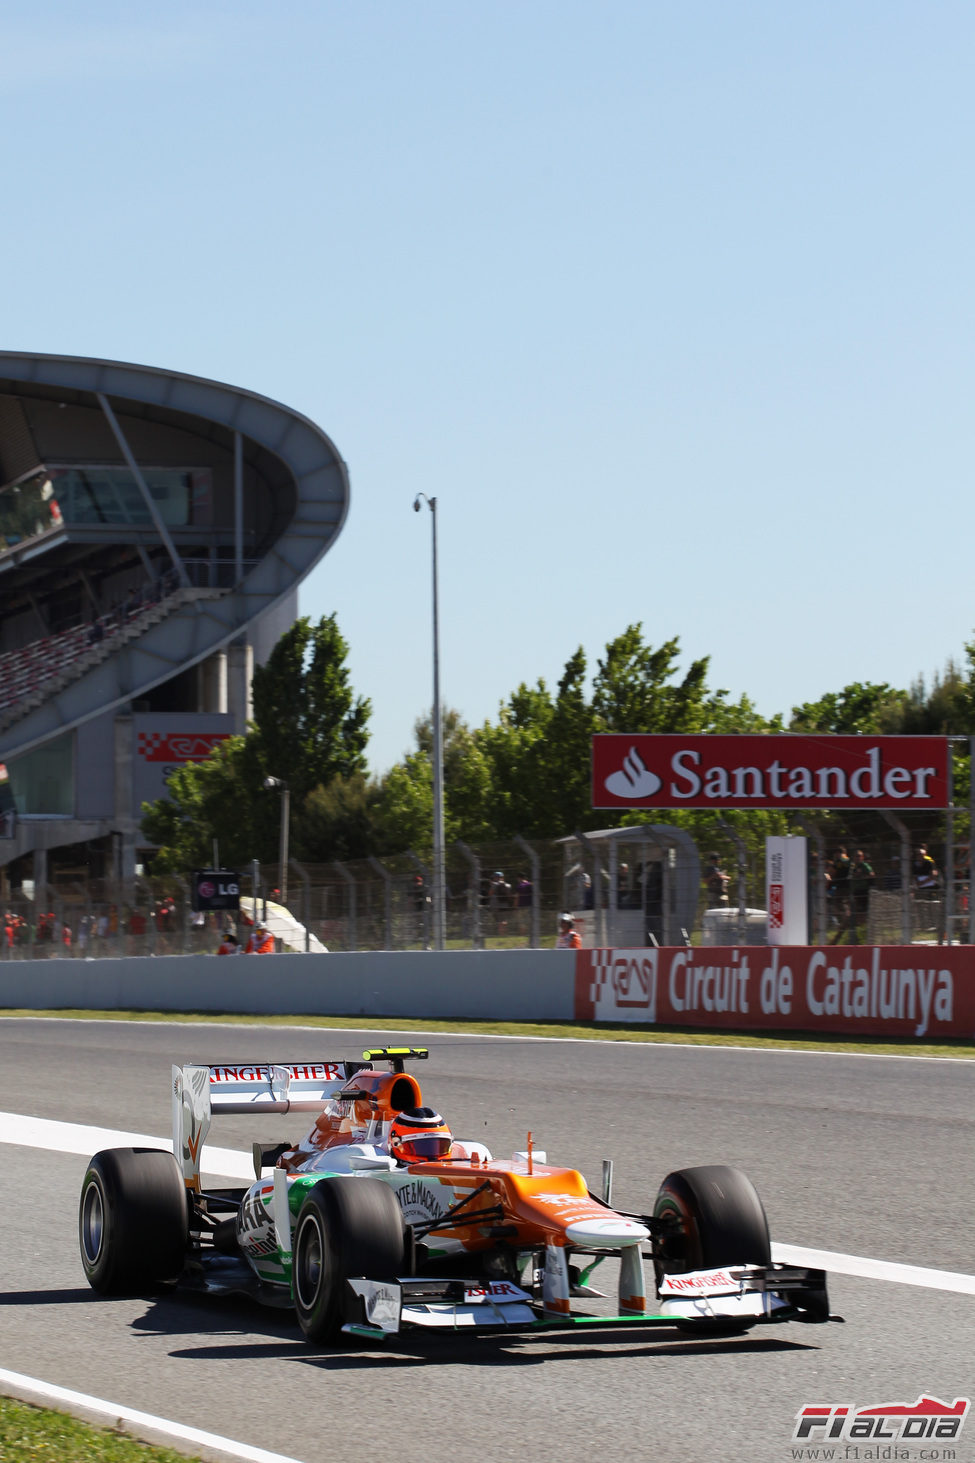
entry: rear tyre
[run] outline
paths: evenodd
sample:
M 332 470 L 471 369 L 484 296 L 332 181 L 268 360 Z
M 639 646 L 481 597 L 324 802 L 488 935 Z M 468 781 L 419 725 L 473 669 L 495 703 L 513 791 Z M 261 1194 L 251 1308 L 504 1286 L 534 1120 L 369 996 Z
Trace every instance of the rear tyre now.
M 365 1178 L 329 1178 L 323 1179 L 311 1189 L 297 1217 L 293 1243 L 293 1284 L 296 1313 L 304 1335 L 311 1341 L 334 1341 L 341 1332 L 345 1281 L 350 1278 L 391 1279 L 404 1272 L 405 1238 L 402 1213 L 393 1191 L 380 1180 Z
M 83 1181 L 79 1209 L 79 1237 L 82 1263 L 90 1286 L 101 1294 L 135 1294 L 149 1292 L 178 1279 L 183 1269 L 188 1237 L 188 1206 L 185 1186 L 174 1156 L 164 1150 L 116 1149 L 101 1151 L 92 1158 Z
M 771 1265 L 771 1255 L 768 1225 L 763 1205 L 752 1183 L 740 1170 L 715 1164 L 676 1171 L 665 1177 L 655 1202 L 654 1217 L 668 1222 L 668 1229 L 655 1247 L 654 1261 L 658 1285 L 664 1275 L 744 1264 Z M 735 1334 L 748 1329 L 751 1323 L 714 1321 L 680 1327 L 699 1334 L 705 1327 L 710 1334 Z

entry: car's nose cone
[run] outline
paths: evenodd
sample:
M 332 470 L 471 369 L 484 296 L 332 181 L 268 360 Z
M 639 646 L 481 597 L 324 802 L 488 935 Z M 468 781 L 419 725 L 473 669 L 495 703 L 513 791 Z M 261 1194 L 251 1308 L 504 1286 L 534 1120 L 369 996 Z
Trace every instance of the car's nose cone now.
M 641 1223 L 616 1215 L 604 1217 L 594 1216 L 571 1223 L 565 1230 L 566 1241 L 572 1246 L 599 1248 L 614 1248 L 643 1242 L 649 1238 L 649 1231 Z

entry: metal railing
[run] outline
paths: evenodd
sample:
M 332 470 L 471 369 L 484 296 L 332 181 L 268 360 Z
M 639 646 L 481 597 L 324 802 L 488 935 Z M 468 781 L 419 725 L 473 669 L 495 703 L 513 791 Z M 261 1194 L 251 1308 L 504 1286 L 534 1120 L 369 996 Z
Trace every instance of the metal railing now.
M 311 865 L 289 862 L 287 908 L 280 903 L 281 871 L 277 864 L 254 865 L 238 870 L 243 898 L 241 915 L 193 913 L 187 882 L 173 876 L 115 882 L 97 880 L 12 889 L 0 883 L 0 959 L 182 955 L 215 951 L 228 927 L 245 942 L 255 914 L 267 922 L 278 950 L 423 950 L 433 946 L 430 866 L 421 854 L 410 852 L 392 857 Z M 708 941 L 706 930 L 715 925 L 715 895 L 702 880 L 689 928 L 678 927 L 672 917 L 678 848 L 643 843 L 639 863 L 620 846 L 614 868 L 619 887 L 612 893 L 608 862 L 596 854 L 588 839 L 530 842 L 521 838 L 473 846 L 459 841 L 446 849 L 446 943 L 448 948 L 521 948 L 554 946 L 560 913 L 570 910 L 585 944 L 630 945 Z M 892 845 L 868 850 L 878 874 L 864 898 L 810 887 L 810 943 L 901 944 L 906 928 L 913 942 L 968 939 L 968 878 L 956 877 L 950 931 L 945 917 L 944 889 L 901 888 Z M 741 929 L 734 918 L 739 908 L 763 911 L 765 874 L 762 853 L 729 836 L 719 845 L 717 829 L 699 840 L 700 867 L 704 870 L 707 850 L 718 849 L 729 876 L 719 943 L 765 940 L 761 918 L 752 914 Z

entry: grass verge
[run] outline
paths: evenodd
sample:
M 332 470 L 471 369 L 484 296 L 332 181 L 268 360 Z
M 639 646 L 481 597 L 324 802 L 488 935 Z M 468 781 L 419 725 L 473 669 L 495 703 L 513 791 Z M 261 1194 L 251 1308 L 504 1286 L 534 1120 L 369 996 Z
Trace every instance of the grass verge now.
M 573 1039 L 706 1046 L 929 1057 L 975 1058 L 975 1042 L 896 1042 L 881 1038 L 846 1038 L 818 1033 L 791 1032 L 775 1036 L 746 1031 L 720 1032 L 689 1028 L 573 1022 L 506 1022 L 490 1020 L 429 1019 L 375 1016 L 337 1016 L 313 1014 L 264 1015 L 227 1012 L 163 1012 L 138 1009 L 103 1011 L 73 1009 L 39 1010 L 0 1008 L 0 1017 L 144 1021 L 165 1023 L 253 1025 L 402 1032 L 430 1032 L 472 1035 L 496 1035 L 527 1038 Z
M 88 1425 L 66 1414 L 0 1397 L 0 1457 L 7 1463 L 187 1463 L 187 1455 L 144 1443 L 122 1432 Z

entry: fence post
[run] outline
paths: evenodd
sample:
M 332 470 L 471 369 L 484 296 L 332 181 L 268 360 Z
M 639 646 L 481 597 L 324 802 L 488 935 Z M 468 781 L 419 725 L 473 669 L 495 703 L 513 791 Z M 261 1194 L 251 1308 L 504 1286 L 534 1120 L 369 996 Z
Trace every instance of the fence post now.
M 541 865 L 539 856 L 529 843 L 520 835 L 516 834 L 513 841 L 529 858 L 532 871 L 532 892 L 530 948 L 538 948 L 540 944 L 540 869 Z
M 815 844 L 817 856 L 817 876 L 813 888 L 814 944 L 824 945 L 828 939 L 825 874 L 826 866 L 826 855 L 825 838 L 817 825 L 800 813 L 796 813 L 796 818 L 799 825 Z
M 472 948 L 477 949 L 483 948 L 480 896 L 481 884 L 480 859 L 464 841 L 456 840 L 455 845 L 468 861 L 471 867 L 471 883 L 468 902 L 471 915 L 471 938 Z
M 392 920 L 392 875 L 376 857 L 370 855 L 367 862 L 383 878 L 384 888 L 384 948 L 391 951 L 394 947 Z
M 902 943 L 907 945 L 913 942 L 910 882 L 911 854 L 910 833 L 906 825 L 892 812 L 881 810 L 882 817 L 900 837 L 901 919 L 901 933 Z
M 577 830 L 574 835 L 588 852 L 593 861 L 592 883 L 594 940 L 599 948 L 605 947 L 605 925 L 602 901 L 602 865 L 598 845 L 594 844 L 581 830 Z
M 173 880 L 180 894 L 180 906 L 177 913 L 177 919 L 179 927 L 179 940 L 180 954 L 187 954 L 189 931 L 189 923 L 192 912 L 192 902 L 188 883 L 177 875 L 173 875 Z
M 332 866 L 336 868 L 348 885 L 349 897 L 349 910 L 347 918 L 347 949 L 354 952 L 357 948 L 356 907 L 356 884 L 355 877 L 345 864 L 339 861 L 333 861 Z
M 302 885 L 302 921 L 304 928 L 304 945 L 305 953 L 309 953 L 310 949 L 310 879 L 304 867 L 294 859 L 290 859 L 288 864 L 298 872 Z
M 744 840 L 733 826 L 721 817 L 719 823 L 736 847 L 738 902 L 738 939 L 741 944 L 748 944 L 747 903 L 747 847 Z

